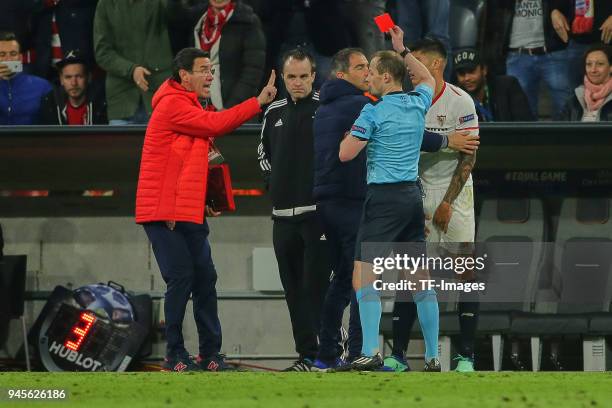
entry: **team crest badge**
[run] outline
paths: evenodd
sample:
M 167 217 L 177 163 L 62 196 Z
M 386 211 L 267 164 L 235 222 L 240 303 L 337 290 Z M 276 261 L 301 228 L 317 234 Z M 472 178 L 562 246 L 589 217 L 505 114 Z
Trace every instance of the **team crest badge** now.
M 446 119 L 446 115 L 437 115 L 437 119 L 440 127 L 441 126 L 442 127 L 443 126 Z

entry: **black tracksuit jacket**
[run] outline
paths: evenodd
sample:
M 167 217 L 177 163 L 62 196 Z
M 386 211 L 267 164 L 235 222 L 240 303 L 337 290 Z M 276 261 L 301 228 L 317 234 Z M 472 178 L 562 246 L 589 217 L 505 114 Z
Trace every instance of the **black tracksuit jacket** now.
M 316 205 L 313 196 L 313 178 L 314 174 L 313 165 L 314 158 L 313 137 L 313 124 L 315 112 L 319 105 L 319 94 L 317 90 L 306 97 L 293 102 L 289 97 L 274 102 L 266 109 L 261 134 L 261 142 L 258 148 L 258 157 L 265 183 L 270 195 L 274 209 L 288 209 Z M 315 214 L 313 212 L 291 217 L 285 217 L 297 221 Z

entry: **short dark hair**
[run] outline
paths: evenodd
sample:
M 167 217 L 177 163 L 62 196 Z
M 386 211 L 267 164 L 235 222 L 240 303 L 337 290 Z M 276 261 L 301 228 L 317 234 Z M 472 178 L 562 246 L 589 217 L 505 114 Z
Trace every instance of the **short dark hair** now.
M 365 56 L 365 54 L 363 50 L 359 48 L 344 48 L 334 54 L 331 60 L 331 76 L 334 77 L 337 72 L 348 72 L 350 65 L 350 57 L 355 54 L 361 54 Z
M 210 58 L 209 53 L 201 49 L 197 48 L 185 48 L 177 53 L 173 61 L 173 66 L 172 77 L 175 81 L 180 83 L 181 79 L 179 73 L 181 69 L 192 72 L 193 68 L 195 59 L 200 58 Z
M 393 77 L 395 81 L 401 83 L 404 81 L 407 71 L 407 69 L 401 57 L 393 51 L 386 50 L 384 51 L 379 51 L 375 53 L 372 59 L 379 58 L 375 66 L 375 67 L 379 74 L 388 73 Z
M 429 37 L 425 37 L 425 38 L 418 40 L 409 46 L 410 50 L 415 51 L 426 53 L 434 53 L 447 60 L 448 56 L 446 48 L 443 43 L 439 40 L 435 38 Z
M 601 44 L 596 44 L 591 46 L 585 51 L 585 52 L 583 56 L 583 69 L 586 69 L 586 60 L 589 54 L 599 51 L 603 52 L 606 56 L 608 61 L 608 63 L 612 65 L 612 46 L 609 46 Z
M 4 42 L 5 41 L 16 41 L 19 47 L 19 52 L 21 52 L 21 44 L 19 40 L 14 32 L 6 31 L 0 31 L 0 41 Z
M 308 60 L 311 65 L 311 72 L 316 72 L 316 62 L 312 54 L 303 48 L 295 48 L 284 53 L 282 57 L 282 67 L 281 71 L 283 71 L 286 62 L 290 59 L 295 59 L 301 61 Z

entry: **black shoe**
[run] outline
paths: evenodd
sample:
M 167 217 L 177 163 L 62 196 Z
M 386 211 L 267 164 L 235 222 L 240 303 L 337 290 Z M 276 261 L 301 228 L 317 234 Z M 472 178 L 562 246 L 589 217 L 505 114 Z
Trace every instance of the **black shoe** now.
M 526 370 L 525 365 L 520 358 L 519 354 L 517 353 L 512 353 L 510 358 L 513 365 L 516 370 L 520 371 L 524 371 Z
M 432 358 L 430 361 L 425 363 L 424 370 L 426 372 L 441 372 L 441 366 L 439 360 L 436 358 Z
M 312 371 L 312 369 L 313 361 L 307 358 L 302 358 L 300 359 L 295 361 L 291 366 L 286 368 L 281 371 L 285 372 L 308 372 Z
M 559 371 L 563 371 L 565 370 L 562 364 L 559 359 L 557 354 L 553 353 L 552 352 L 549 356 L 549 359 L 553 366 L 554 370 Z
M 384 364 L 382 357 L 378 352 L 375 356 L 368 356 L 362 355 L 354 360 L 349 364 L 336 368 L 335 371 L 348 371 L 352 370 L 359 371 L 378 371 Z
M 182 372 L 186 372 L 201 371 L 199 366 L 192 361 L 191 357 L 187 354 L 181 354 L 173 357 L 169 356 L 165 358 L 162 367 L 163 371 Z
M 237 369 L 233 366 L 226 364 L 224 354 L 217 354 L 204 359 L 200 354 L 196 360 L 201 370 L 206 371 L 237 371 Z

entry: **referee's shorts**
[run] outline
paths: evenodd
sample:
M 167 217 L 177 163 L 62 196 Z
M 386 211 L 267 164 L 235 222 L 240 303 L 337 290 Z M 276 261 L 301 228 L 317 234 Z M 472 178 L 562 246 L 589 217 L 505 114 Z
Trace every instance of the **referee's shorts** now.
M 355 252 L 355 260 L 369 263 L 373 263 L 374 258 L 387 257 L 397 248 L 397 243 L 409 243 L 416 256 L 422 256 L 425 252 L 425 238 L 422 188 L 419 181 L 382 184 L 369 184 L 363 208 L 360 225 L 357 236 Z

